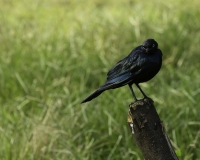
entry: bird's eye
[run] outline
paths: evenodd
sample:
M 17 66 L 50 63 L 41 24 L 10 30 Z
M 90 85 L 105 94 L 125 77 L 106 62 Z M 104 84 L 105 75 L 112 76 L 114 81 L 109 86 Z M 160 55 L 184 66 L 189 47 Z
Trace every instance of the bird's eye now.
M 154 45 L 153 43 L 152 48 L 155 47 L 155 43 Z

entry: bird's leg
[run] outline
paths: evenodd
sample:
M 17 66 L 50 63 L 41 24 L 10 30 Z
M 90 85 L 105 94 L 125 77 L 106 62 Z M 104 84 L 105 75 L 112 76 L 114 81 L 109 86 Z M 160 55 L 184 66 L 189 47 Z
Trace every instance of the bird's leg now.
M 132 85 L 128 84 L 129 87 L 131 91 L 135 101 L 137 101 L 137 99 L 134 92 L 132 88 Z
M 139 85 L 139 84 L 136 83 L 136 85 L 139 89 L 143 95 L 145 97 L 143 98 L 148 98 L 144 92 L 142 90 Z

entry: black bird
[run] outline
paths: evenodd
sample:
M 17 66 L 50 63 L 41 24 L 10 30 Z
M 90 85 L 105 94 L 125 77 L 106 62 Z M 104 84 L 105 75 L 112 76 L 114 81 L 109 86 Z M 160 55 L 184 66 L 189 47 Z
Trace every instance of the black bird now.
M 130 54 L 126 57 L 118 62 L 107 74 L 107 78 L 106 82 L 102 85 L 93 93 L 80 103 L 84 103 L 93 99 L 98 96 L 103 92 L 106 90 L 113 89 L 121 87 L 125 85 L 129 86 L 135 101 L 137 101 L 137 99 L 132 88 L 132 84 L 135 83 L 145 98 L 146 97 L 147 97 L 140 87 L 139 84 L 140 83 L 148 81 L 154 77 L 157 74 L 161 67 L 162 63 L 162 53 L 160 49 L 158 49 L 158 43 L 153 39 L 148 39 L 143 42 L 143 44 L 139 46 L 132 50 Z

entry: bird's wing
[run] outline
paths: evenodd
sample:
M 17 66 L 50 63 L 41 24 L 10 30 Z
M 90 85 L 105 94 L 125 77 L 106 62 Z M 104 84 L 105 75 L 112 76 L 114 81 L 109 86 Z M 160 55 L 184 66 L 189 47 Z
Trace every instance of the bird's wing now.
M 146 58 L 143 58 L 143 52 L 140 50 L 133 50 L 128 56 L 121 60 L 108 72 L 107 77 L 107 81 L 109 81 L 118 77 L 120 77 L 125 74 L 128 73 L 132 73 L 136 72 L 142 68 L 145 64 L 146 60 Z

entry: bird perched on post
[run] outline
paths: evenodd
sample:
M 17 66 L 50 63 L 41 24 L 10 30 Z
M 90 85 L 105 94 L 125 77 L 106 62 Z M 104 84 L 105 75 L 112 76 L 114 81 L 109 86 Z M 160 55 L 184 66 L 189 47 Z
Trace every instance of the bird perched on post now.
M 93 93 L 80 103 L 86 103 L 84 102 L 90 101 L 98 96 L 103 92 L 106 90 L 113 89 L 121 87 L 125 85 L 128 85 L 131 91 L 135 101 L 137 101 L 137 99 L 134 92 L 132 88 L 132 84 L 134 83 L 139 89 L 145 98 L 146 97 L 147 97 L 140 87 L 139 84 L 140 83 L 148 81 L 154 77 L 157 74 L 161 67 L 162 63 L 162 53 L 160 49 L 158 49 L 158 43 L 153 39 L 148 39 L 143 42 L 143 44 L 139 46 L 132 50 L 130 54 L 126 57 L 118 62 L 107 74 L 107 78 L 106 82 L 102 85 Z

